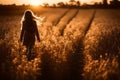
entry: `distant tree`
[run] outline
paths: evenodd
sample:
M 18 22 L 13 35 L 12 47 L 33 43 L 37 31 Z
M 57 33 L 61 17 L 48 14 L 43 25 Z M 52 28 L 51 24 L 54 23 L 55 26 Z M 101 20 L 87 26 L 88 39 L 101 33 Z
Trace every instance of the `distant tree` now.
M 111 2 L 114 4 L 118 4 L 119 2 L 119 0 L 112 0 Z
M 43 3 L 44 7 L 49 7 L 49 4 L 47 3 Z
M 10 4 L 13 6 L 16 6 L 15 2 L 14 4 Z
M 112 5 L 114 7 L 120 7 L 120 1 L 118 0 L 112 0 L 111 2 L 110 0 L 110 5 Z
M 76 0 L 70 0 L 69 2 L 71 6 L 75 5 L 76 4 Z
M 60 2 L 56 4 L 60 7 L 65 7 L 65 4 L 62 2 Z
M 96 5 L 99 6 L 97 5 L 101 6 L 102 4 L 102 2 L 95 2 L 94 5 Z
M 51 5 L 54 7 L 56 7 L 56 4 Z
M 76 2 L 77 6 L 80 6 L 80 4 L 81 6 L 80 1 L 78 1 Z
M 107 0 L 103 0 L 103 5 L 108 5 Z
M 95 6 L 100 4 L 97 3 L 99 2 L 95 2 L 94 4 Z

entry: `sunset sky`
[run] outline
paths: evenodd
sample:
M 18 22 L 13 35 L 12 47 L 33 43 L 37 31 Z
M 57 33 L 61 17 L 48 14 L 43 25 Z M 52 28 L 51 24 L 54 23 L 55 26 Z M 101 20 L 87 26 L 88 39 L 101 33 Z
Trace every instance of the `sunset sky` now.
M 0 4 L 14 4 L 14 3 L 18 5 L 25 4 L 34 4 L 32 5 L 36 4 L 36 5 L 45 3 L 46 2 L 50 4 L 59 2 L 63 1 L 61 2 L 68 2 L 70 0 L 0 0 Z M 103 0 L 79 0 L 81 3 L 81 4 L 87 2 L 87 3 L 96 2 L 94 1 L 99 2 Z M 77 0 L 76 0 L 76 1 L 77 1 Z

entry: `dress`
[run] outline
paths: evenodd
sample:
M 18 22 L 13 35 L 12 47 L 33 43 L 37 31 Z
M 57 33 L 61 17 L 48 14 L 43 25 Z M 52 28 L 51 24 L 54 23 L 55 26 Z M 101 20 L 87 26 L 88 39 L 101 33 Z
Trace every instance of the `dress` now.
M 31 47 L 35 45 L 35 35 L 39 41 L 40 40 L 39 35 L 38 29 L 37 28 L 36 21 L 32 20 L 30 21 L 23 21 L 21 34 L 20 38 L 22 42 L 23 40 L 23 45 L 25 45 L 27 47 Z

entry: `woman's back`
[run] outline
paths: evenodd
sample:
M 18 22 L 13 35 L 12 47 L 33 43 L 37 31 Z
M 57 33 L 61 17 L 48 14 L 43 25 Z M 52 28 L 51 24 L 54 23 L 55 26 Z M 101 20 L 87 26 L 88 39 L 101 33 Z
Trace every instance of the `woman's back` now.
M 32 34 L 35 33 L 36 23 L 34 20 L 33 21 L 27 22 L 28 21 L 23 21 L 23 26 L 25 30 L 25 32 Z
M 26 52 L 29 59 L 29 55 L 31 54 L 31 51 L 32 49 L 35 44 L 35 36 L 36 36 L 38 41 L 40 42 L 39 33 L 37 27 L 37 25 L 35 20 L 36 18 L 32 12 L 33 11 L 29 11 L 29 9 L 27 12 L 26 10 L 22 20 L 22 28 L 20 37 L 20 41 L 23 42 L 23 45 L 26 46 L 26 50 L 27 48 Z
M 36 19 L 33 14 L 32 11 L 26 11 L 23 17 L 22 25 L 21 38 L 21 42 L 23 39 L 23 45 L 28 46 L 34 46 L 35 42 L 35 35 L 37 37 L 38 41 L 40 41 L 39 34 L 37 27 L 37 25 L 35 19 Z
M 35 43 L 35 37 L 37 29 L 36 22 L 34 21 L 30 21 L 29 23 L 26 21 L 23 22 L 24 36 L 24 40 L 23 44 L 26 45 L 34 45 Z

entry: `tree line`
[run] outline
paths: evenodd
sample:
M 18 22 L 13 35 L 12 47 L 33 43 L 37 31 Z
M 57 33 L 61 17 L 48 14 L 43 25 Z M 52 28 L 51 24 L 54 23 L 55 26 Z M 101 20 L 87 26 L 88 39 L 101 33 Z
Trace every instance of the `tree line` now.
M 46 7 L 54 7 L 52 8 L 58 7 L 67 8 L 65 7 L 70 8 L 70 7 L 73 8 L 120 8 L 120 1 L 118 0 L 111 0 L 109 3 L 108 0 L 102 0 L 102 2 L 95 2 L 91 5 L 92 4 L 86 4 L 88 3 L 80 4 L 82 3 L 78 0 L 69 0 L 69 2 L 61 2 L 55 3 L 51 5 L 48 3 L 43 3 L 43 5 L 41 6 Z M 22 7 L 26 8 L 32 6 L 30 5 L 25 5 L 25 4 L 18 6 L 16 4 L 8 5 L 4 5 L 0 4 L 0 8 L 4 7 L 3 6 L 7 8 L 7 7 L 10 8 L 12 7 L 13 10 L 13 8 L 17 9 L 15 8 L 16 6 L 20 8 Z
M 102 0 L 102 2 L 94 2 L 94 4 L 90 5 L 92 4 L 86 4 L 88 3 L 80 4 L 82 3 L 78 0 L 69 0 L 68 4 L 66 1 L 66 3 L 62 2 L 57 2 L 59 3 L 54 4 L 51 6 L 48 4 L 50 3 L 46 3 L 42 4 L 45 6 L 43 7 L 80 7 L 78 8 L 82 7 L 80 8 L 85 7 L 90 7 L 93 8 L 91 7 L 98 8 L 96 7 L 101 8 L 120 8 L 120 1 L 118 0 L 111 0 L 109 3 L 108 0 Z

